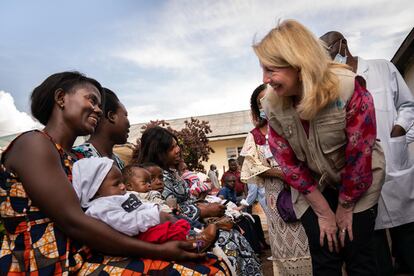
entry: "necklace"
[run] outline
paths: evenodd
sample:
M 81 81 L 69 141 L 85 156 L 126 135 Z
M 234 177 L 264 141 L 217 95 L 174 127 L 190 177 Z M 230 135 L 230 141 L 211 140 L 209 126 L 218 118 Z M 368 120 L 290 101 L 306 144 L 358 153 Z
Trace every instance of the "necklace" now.
M 53 138 L 47 131 L 43 130 L 41 132 L 45 134 L 51 141 L 61 153 L 63 153 L 68 156 L 68 158 L 70 161 L 78 159 L 76 155 L 72 150 L 71 148 L 68 152 L 68 150 L 64 149 L 62 145 L 56 142 L 55 141 Z

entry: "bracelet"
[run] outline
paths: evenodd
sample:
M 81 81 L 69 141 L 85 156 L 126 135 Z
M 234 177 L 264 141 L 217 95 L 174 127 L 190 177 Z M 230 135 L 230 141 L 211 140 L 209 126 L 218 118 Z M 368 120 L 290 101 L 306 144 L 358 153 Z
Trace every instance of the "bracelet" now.
M 349 209 L 353 207 L 354 206 L 354 202 L 349 201 L 345 201 L 343 202 L 339 202 L 339 203 L 341 206 L 342 207 L 345 209 Z

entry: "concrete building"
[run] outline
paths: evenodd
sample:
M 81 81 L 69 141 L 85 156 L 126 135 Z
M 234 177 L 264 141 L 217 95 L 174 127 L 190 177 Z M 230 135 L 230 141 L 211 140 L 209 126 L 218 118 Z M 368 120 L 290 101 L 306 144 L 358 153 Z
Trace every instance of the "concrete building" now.
M 228 168 L 227 161 L 230 158 L 237 158 L 244 143 L 244 141 L 248 133 L 253 127 L 249 110 L 240 111 L 193 117 L 202 121 L 208 121 L 211 129 L 213 133 L 208 134 L 209 144 L 215 152 L 210 154 L 208 162 L 203 163 L 204 167 L 208 171 L 210 164 L 215 164 L 219 170 L 220 176 Z M 128 141 L 130 143 L 135 144 L 137 139 L 141 137 L 141 127 L 145 124 L 135 124 L 131 126 Z M 189 118 L 179 118 L 181 119 L 166 120 L 172 129 L 179 130 L 184 127 L 184 121 L 191 119 Z M 125 149 L 120 148 L 114 150 L 118 153 L 119 152 L 125 151 Z

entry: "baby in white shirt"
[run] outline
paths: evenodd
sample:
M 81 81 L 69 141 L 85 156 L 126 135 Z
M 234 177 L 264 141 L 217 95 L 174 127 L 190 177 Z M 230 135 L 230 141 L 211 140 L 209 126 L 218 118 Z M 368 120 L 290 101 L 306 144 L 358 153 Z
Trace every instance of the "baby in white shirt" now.
M 85 214 L 100 220 L 106 223 L 118 231 L 130 236 L 137 236 L 138 239 L 154 243 L 162 243 L 172 240 L 189 240 L 203 243 L 202 245 L 198 244 L 199 251 L 207 249 L 205 240 L 194 240 L 194 237 L 187 238 L 190 230 L 190 225 L 186 220 L 180 219 L 178 220 L 169 214 L 159 210 L 159 205 L 154 203 L 143 202 L 139 197 L 138 193 L 127 191 L 120 171 L 117 166 L 113 165 L 113 160 L 105 157 L 93 157 L 82 159 L 74 163 L 72 171 L 72 182 L 75 190 L 80 200 L 82 208 L 86 208 Z

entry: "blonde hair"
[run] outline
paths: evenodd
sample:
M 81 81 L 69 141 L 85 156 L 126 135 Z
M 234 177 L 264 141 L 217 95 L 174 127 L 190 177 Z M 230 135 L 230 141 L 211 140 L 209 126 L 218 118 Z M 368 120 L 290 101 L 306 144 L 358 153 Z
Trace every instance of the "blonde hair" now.
M 320 40 L 311 33 L 305 26 L 294 20 L 285 20 L 272 30 L 258 43 L 252 46 L 262 65 L 268 67 L 292 67 L 298 70 L 302 84 L 302 97 L 297 107 L 297 110 L 301 119 L 309 120 L 313 119 L 322 108 L 339 97 L 338 79 L 332 70 L 339 67 L 346 68 L 345 66 L 332 62 L 325 47 Z

